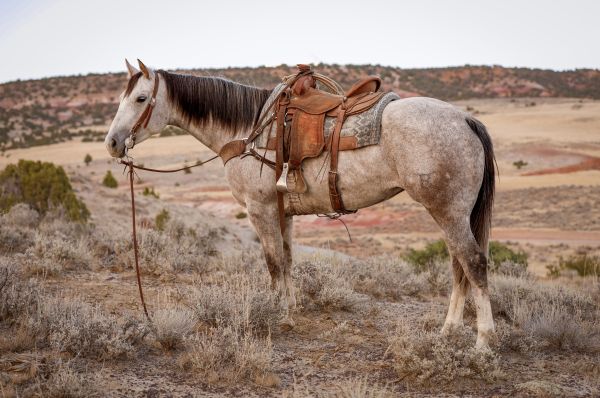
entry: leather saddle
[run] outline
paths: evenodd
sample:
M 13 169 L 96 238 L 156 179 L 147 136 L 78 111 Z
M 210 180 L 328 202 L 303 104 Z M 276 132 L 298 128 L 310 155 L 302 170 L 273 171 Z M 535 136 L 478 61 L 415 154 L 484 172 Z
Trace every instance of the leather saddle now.
M 342 214 L 354 212 L 346 209 L 337 186 L 338 178 L 338 166 L 339 151 L 357 149 L 355 137 L 340 137 L 340 133 L 346 117 L 365 112 L 375 105 L 385 93 L 378 91 L 382 82 L 378 76 L 368 76 L 358 81 L 348 91 L 343 92 L 338 84 L 323 76 L 314 73 L 308 65 L 298 65 L 299 73 L 291 77 L 293 83 L 280 95 L 276 107 L 276 137 L 268 141 L 267 148 L 276 151 L 275 166 L 278 196 L 287 193 L 306 193 L 307 187 L 302 172 L 302 164 L 305 159 L 319 156 L 324 151 L 329 151 L 330 165 L 328 176 L 329 193 L 332 209 L 335 213 Z M 335 118 L 335 124 L 332 133 L 326 138 L 324 128 L 326 116 Z M 317 81 L 329 88 L 333 92 L 317 89 Z

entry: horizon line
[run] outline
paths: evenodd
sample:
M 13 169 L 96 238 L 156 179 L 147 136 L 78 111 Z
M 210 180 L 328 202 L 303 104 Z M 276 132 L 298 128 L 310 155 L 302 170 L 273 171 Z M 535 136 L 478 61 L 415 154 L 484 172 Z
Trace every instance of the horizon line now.
M 579 71 L 585 70 L 592 71 L 600 71 L 600 67 L 582 67 L 559 69 L 549 67 L 515 66 L 507 66 L 499 64 L 471 64 L 467 63 L 460 65 L 434 66 L 414 67 L 408 67 L 368 63 L 347 63 L 343 64 L 339 63 L 330 63 L 321 62 L 317 63 L 309 63 L 309 65 L 344 66 L 352 66 L 365 67 L 372 66 L 405 70 L 449 69 L 455 68 L 476 67 L 499 67 L 505 69 L 524 69 L 550 71 L 560 73 Z M 44 76 L 40 77 L 34 77 L 18 78 L 4 81 L 0 79 L 0 85 L 21 82 L 35 81 L 58 78 L 83 77 L 93 75 L 116 74 L 126 73 L 126 70 L 118 71 L 91 71 L 83 73 Z M 211 66 L 184 68 L 180 67 L 170 68 L 164 68 L 168 71 L 183 71 L 206 70 L 241 69 L 275 68 L 280 67 L 294 67 L 295 65 L 282 63 L 277 65 L 266 65 L 264 64 L 252 66 L 248 65 L 242 66 Z M 164 69 L 162 68 L 155 68 L 150 66 L 151 69 Z

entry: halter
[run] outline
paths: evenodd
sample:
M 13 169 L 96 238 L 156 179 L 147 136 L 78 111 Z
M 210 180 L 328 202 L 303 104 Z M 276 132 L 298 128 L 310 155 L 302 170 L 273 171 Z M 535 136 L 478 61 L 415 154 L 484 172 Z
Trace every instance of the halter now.
M 135 144 L 136 138 L 136 133 L 141 127 L 146 128 L 151 118 L 153 110 L 155 106 L 156 102 L 156 96 L 158 91 L 159 83 L 159 74 L 155 72 L 154 86 L 151 97 L 149 102 L 137 121 L 133 126 L 130 131 L 130 135 L 125 144 L 125 154 L 127 157 L 127 151 L 133 148 Z

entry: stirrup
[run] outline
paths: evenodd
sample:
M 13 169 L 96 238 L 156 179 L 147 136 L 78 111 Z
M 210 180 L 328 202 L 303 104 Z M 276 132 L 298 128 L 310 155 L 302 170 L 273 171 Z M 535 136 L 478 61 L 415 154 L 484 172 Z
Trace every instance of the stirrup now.
M 288 181 L 289 163 L 288 164 L 287 162 L 283 164 L 282 173 L 276 184 L 276 187 L 277 191 L 284 193 L 289 193 L 288 185 Z

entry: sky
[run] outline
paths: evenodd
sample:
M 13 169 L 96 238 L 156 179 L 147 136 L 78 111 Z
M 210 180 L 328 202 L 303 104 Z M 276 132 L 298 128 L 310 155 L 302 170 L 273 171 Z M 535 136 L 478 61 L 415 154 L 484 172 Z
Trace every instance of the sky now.
M 273 65 L 302 63 L 377 64 L 406 68 L 455 66 L 464 64 L 533 67 L 560 70 L 580 68 L 600 68 L 600 1 L 594 0 L 437 0 L 355 0 L 335 1 L 295 0 L 213 1 L 149 0 L 0 0 L 0 82 L 52 76 L 125 71 L 124 59 L 141 59 L 146 65 L 162 69 Z

